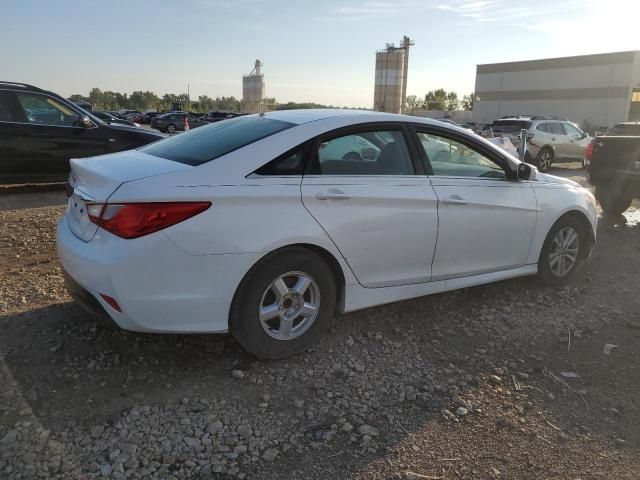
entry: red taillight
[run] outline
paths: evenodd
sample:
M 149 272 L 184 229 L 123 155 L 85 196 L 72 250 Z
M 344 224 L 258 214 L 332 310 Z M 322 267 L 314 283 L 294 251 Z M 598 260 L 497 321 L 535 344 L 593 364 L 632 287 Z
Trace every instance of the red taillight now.
M 589 162 L 591 161 L 591 157 L 593 157 L 593 147 L 595 146 L 596 142 L 595 140 L 591 140 L 587 146 L 584 150 L 584 157 L 585 161 Z
M 90 220 L 95 224 L 115 235 L 127 239 L 137 238 L 163 229 L 181 222 L 206 210 L 211 206 L 211 202 L 169 202 L 165 203 L 138 203 L 116 204 L 92 204 L 87 206 L 87 210 Z

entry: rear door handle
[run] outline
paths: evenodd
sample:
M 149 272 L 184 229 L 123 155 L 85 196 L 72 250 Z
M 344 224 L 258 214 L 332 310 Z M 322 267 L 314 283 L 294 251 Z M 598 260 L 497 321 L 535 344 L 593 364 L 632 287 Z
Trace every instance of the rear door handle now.
M 443 199 L 443 203 L 449 205 L 466 205 L 467 201 L 457 195 L 454 195 Z
M 340 190 L 336 189 L 330 189 L 324 192 L 320 192 L 315 195 L 316 199 L 321 200 L 347 200 L 352 198 L 352 195 L 345 193 Z

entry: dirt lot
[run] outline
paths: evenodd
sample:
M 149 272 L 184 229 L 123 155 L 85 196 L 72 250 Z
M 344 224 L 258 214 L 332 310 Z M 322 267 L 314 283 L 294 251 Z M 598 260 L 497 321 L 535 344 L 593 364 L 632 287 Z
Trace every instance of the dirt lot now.
M 640 212 L 636 203 L 624 218 L 601 221 L 597 249 L 572 285 L 558 289 L 542 288 L 533 279 L 521 279 L 418 299 L 338 317 L 321 343 L 312 351 L 286 361 L 261 362 L 250 357 L 228 336 L 143 335 L 121 331 L 110 323 L 92 319 L 66 296 L 55 254 L 55 224 L 62 211 L 63 194 L 52 191 L 45 196 L 29 193 L 3 196 L 0 209 L 0 478 L 128 478 L 403 479 L 639 479 L 640 475 L 640 302 L 637 283 L 640 270 Z M 557 168 L 552 172 L 583 181 L 581 170 Z

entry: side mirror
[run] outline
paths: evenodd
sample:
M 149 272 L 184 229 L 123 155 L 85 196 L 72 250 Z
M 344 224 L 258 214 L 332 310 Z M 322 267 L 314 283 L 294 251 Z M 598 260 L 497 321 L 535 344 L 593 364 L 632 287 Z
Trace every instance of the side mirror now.
M 76 126 L 80 127 L 81 128 L 91 128 L 95 125 L 93 123 L 88 116 L 84 115 L 80 116 L 76 122 Z
M 517 178 L 521 180 L 532 181 L 530 180 L 535 180 L 538 172 L 537 168 L 527 163 L 522 162 L 518 165 L 517 170 Z

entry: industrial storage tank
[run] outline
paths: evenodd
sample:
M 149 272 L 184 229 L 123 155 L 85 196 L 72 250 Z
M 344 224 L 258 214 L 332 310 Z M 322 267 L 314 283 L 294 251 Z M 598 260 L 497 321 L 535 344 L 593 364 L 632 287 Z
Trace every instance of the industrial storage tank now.
M 414 43 L 409 37 L 404 36 L 401 44 L 398 48 L 392 44 L 387 44 L 385 50 L 376 52 L 376 61 L 374 91 L 374 110 L 391 113 L 403 113 L 404 106 L 406 95 L 409 49 Z
M 385 50 L 376 52 L 375 85 L 374 86 L 374 109 L 378 111 L 393 113 L 400 113 L 402 105 L 402 96 L 404 81 L 404 67 L 405 57 L 404 50 L 395 49 L 391 50 Z
M 265 95 L 265 88 L 264 75 L 259 71 L 262 65 L 260 61 L 256 59 L 254 70 L 248 75 L 243 75 L 243 87 L 242 108 L 245 113 L 258 113 L 263 112 L 263 103 Z

